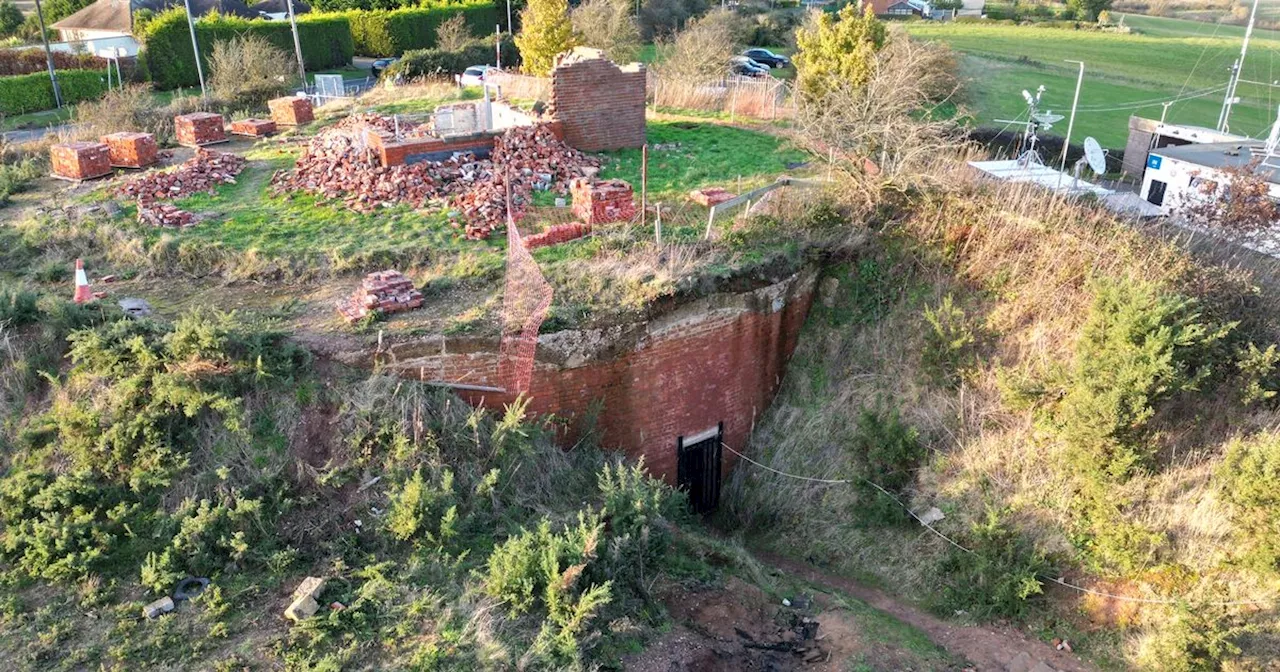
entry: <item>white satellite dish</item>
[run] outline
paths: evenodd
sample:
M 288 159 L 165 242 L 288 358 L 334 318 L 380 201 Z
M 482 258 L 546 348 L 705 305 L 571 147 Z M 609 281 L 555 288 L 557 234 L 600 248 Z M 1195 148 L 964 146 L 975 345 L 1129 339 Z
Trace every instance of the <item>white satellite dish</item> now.
M 1092 171 L 1096 174 L 1102 175 L 1106 173 L 1106 167 L 1105 154 L 1102 148 L 1096 139 L 1092 137 L 1087 137 L 1084 141 L 1084 157 Z
M 1032 115 L 1035 120 L 1043 124 L 1051 124 L 1062 120 L 1066 117 L 1060 114 L 1052 113 L 1052 111 L 1047 111 L 1043 113 L 1036 113 Z

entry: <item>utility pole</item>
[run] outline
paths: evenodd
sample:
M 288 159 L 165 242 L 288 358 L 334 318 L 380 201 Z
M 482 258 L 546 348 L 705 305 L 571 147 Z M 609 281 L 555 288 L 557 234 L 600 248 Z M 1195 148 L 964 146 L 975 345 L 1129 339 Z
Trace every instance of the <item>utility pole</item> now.
M 194 24 L 194 19 L 190 4 L 190 0 L 184 0 L 184 2 L 195 59 L 195 63 L 202 93 L 202 98 L 207 98 L 207 93 L 200 56 Z
M 1229 126 L 1229 118 L 1233 105 L 1236 101 L 1236 92 L 1245 60 L 1249 43 L 1254 26 L 1258 4 L 1258 0 L 1254 0 L 1242 44 L 1240 55 L 1233 65 L 1231 74 L 1224 100 L 1217 127 L 1220 132 L 1228 132 Z
M 1073 129 L 1074 121 L 1084 73 L 1085 66 L 1084 62 L 1080 61 L 1066 60 L 1065 62 L 1077 64 L 1079 67 L 1077 81 L 1072 104 L 1065 141 L 1063 147 L 1061 158 L 1061 171 L 1065 172 L 1065 168 L 1070 141 Z
M 56 105 L 60 109 L 63 103 L 58 80 L 56 74 L 49 43 L 40 0 L 35 0 L 35 3 L 42 40 L 46 54 L 47 67 L 51 81 L 54 96 Z
M 293 0 L 287 0 L 287 6 L 295 48 L 295 53 L 297 60 L 303 89 L 305 90 L 307 85 L 305 66 L 302 52 L 300 42 L 294 7 Z
M 506 8 L 508 23 L 508 33 L 514 36 L 514 30 L 512 20 L 512 15 L 511 0 L 506 0 Z

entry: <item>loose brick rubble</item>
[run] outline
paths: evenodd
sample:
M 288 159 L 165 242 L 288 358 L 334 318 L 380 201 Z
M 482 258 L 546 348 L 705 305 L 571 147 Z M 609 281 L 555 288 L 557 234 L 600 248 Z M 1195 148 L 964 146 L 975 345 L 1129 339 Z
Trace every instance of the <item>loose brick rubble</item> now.
M 85 180 L 103 176 L 111 172 L 110 151 L 106 144 L 94 142 L 72 142 L 61 144 L 55 144 L 50 149 L 52 171 L 56 176 L 74 180 Z
M 158 147 L 153 135 L 148 133 L 119 132 L 100 137 L 100 140 L 108 146 L 109 150 L 110 162 L 112 166 L 132 168 L 142 168 L 157 162 L 159 157 Z
M 231 134 L 251 137 L 264 137 L 269 136 L 275 133 L 277 129 L 276 122 L 268 119 L 249 118 L 240 120 L 233 121 L 231 125 Z
M 554 245 L 576 239 L 584 236 L 591 232 L 591 226 L 578 222 L 556 224 L 539 233 L 523 237 L 523 245 L 530 250 L 546 246 Z
M 226 140 L 223 115 L 205 112 L 197 112 L 174 117 L 177 144 L 193 147 L 222 142 Z
M 634 200 L 632 187 L 627 182 L 620 180 L 609 180 L 599 181 L 589 178 L 574 179 L 570 186 L 573 200 L 572 208 L 574 215 L 589 225 L 629 220 L 636 215 L 637 210 Z
M 313 138 L 292 170 L 279 172 L 271 179 L 277 194 L 299 191 L 342 200 L 348 207 L 364 213 L 402 203 L 419 209 L 433 203 L 439 206 L 451 204 L 461 212 L 466 237 L 481 240 L 505 224 L 506 174 L 510 175 L 514 218 L 519 218 L 528 206 L 534 189 L 553 189 L 563 194 L 570 179 L 599 169 L 596 161 L 566 146 L 545 126 L 514 127 L 496 140 L 491 159 L 479 159 L 465 152 L 440 162 L 426 161 L 384 168 L 370 142 L 371 134 L 388 132 L 395 122 L 376 115 L 356 115 Z M 401 126 L 402 133 L 414 131 Z
M 314 121 L 314 114 L 312 104 L 308 98 L 299 96 L 291 96 L 269 100 L 268 104 L 272 118 L 279 126 L 297 126 Z
M 240 155 L 197 149 L 196 154 L 175 170 L 149 173 L 133 178 L 116 190 L 118 196 L 137 199 L 139 221 L 154 226 L 182 228 L 194 224 L 194 215 L 173 206 L 160 204 L 158 201 L 175 199 L 203 192 L 212 194 L 218 185 L 236 182 L 235 178 L 244 168 L 246 160 Z
M 387 314 L 415 309 L 423 304 L 423 295 L 414 286 L 411 280 L 398 271 L 387 270 L 369 274 L 364 279 L 361 285 L 350 299 L 340 302 L 338 306 L 339 313 L 350 322 L 355 322 L 375 311 Z
M 735 195 L 721 188 L 715 187 L 699 189 L 690 192 L 690 199 L 699 204 L 705 207 L 710 207 L 727 201 L 736 197 Z

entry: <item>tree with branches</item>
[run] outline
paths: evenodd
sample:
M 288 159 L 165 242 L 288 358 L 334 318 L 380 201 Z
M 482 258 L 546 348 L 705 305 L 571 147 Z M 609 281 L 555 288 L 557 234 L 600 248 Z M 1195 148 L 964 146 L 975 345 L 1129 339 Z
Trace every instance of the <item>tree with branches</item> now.
M 877 19 L 869 3 L 861 13 L 851 4 L 845 6 L 834 16 L 825 12 L 814 12 L 796 34 L 797 54 L 794 59 L 797 76 L 797 89 L 804 102 L 819 100 L 835 89 L 862 86 L 872 77 L 876 54 L 882 50 L 889 39 L 884 23 Z
M 569 16 L 569 6 L 567 0 L 530 0 L 521 14 L 521 31 L 515 38 L 526 72 L 535 75 L 548 75 L 552 69 L 557 55 L 572 48 L 578 44 Z

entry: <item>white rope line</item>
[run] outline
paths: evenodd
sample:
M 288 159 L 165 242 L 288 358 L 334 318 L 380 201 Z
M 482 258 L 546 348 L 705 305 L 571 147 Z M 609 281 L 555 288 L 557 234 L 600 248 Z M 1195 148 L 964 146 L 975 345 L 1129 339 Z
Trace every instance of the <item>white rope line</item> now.
M 1127 602 L 1162 605 L 1171 605 L 1187 601 L 1182 599 L 1169 599 L 1145 598 L 1111 594 L 1070 583 L 1060 578 L 1037 573 L 1037 577 L 1070 589 L 1095 596 Z M 808 477 L 784 472 L 754 460 L 722 442 L 720 446 L 747 462 L 778 475 L 797 480 L 825 485 L 834 485 L 838 484 L 851 485 L 856 481 L 849 479 L 828 479 Z M 879 485 L 865 478 L 859 478 L 887 496 L 905 510 L 913 518 L 932 533 L 965 553 L 974 554 L 973 550 L 964 546 L 926 522 L 894 495 Z M 1254 606 L 1269 605 L 1276 602 L 1275 598 L 1266 600 L 1250 600 L 1220 601 L 1201 603 L 1210 606 Z

